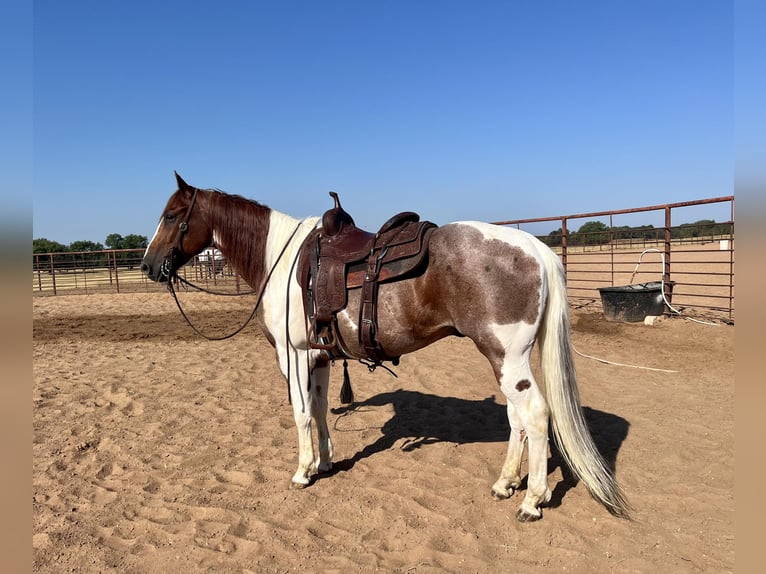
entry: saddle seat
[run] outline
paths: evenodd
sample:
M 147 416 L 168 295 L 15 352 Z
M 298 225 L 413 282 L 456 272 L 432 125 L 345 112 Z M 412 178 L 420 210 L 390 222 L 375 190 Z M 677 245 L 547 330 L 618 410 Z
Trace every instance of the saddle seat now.
M 322 224 L 308 235 L 301 248 L 298 264 L 298 280 L 302 288 L 305 311 L 311 322 L 308 341 L 312 347 L 330 350 L 340 357 L 349 355 L 331 332 L 334 328 L 336 315 L 346 307 L 349 289 L 362 288 L 362 301 L 359 320 L 359 342 L 368 359 L 378 364 L 383 360 L 396 360 L 385 354 L 375 337 L 377 329 L 377 293 L 379 284 L 409 277 L 424 268 L 428 252 L 428 242 L 436 225 L 428 221 L 420 221 L 419 215 L 413 212 L 403 212 L 393 216 L 374 234 L 357 227 L 353 219 L 342 207 L 336 193 L 329 192 L 336 204 L 322 216 Z M 330 340 L 323 344 L 320 339 Z

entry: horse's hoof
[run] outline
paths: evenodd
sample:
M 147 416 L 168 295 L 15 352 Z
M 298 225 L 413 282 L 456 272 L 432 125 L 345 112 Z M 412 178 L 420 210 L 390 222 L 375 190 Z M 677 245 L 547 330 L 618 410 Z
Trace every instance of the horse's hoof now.
M 515 514 L 517 520 L 522 523 L 533 522 L 541 519 L 542 515 L 536 515 L 520 509 Z
M 511 497 L 513 493 L 513 490 L 499 491 L 492 488 L 491 493 L 492 497 L 497 501 L 505 500 Z
M 308 487 L 309 485 L 308 483 L 304 484 L 305 483 L 301 483 L 293 482 L 291 480 L 290 486 L 290 490 L 302 490 Z

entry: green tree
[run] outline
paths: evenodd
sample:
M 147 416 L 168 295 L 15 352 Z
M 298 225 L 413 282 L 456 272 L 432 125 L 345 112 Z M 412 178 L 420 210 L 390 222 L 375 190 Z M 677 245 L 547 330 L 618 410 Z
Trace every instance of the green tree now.
M 100 243 L 94 242 L 87 240 L 79 240 L 71 243 L 69 247 L 69 251 L 82 252 L 89 252 L 100 251 L 104 250 L 104 246 Z
M 628 226 L 618 226 L 612 228 L 612 235 L 615 240 L 639 239 L 650 240 L 662 237 L 662 229 L 657 229 L 652 225 L 643 225 L 634 227 Z
M 112 249 L 123 249 L 124 239 L 122 235 L 116 233 L 112 233 L 107 236 L 105 240 L 105 244 L 107 248 Z
M 46 254 L 61 253 L 68 251 L 68 247 L 60 243 L 43 238 L 33 239 L 33 254 L 38 254 L 37 257 L 33 257 L 33 265 L 36 269 L 39 264 L 39 267 L 48 270 L 51 264 L 51 255 Z
M 139 249 L 145 249 L 148 244 L 148 239 L 145 235 L 130 234 L 124 237 L 119 234 L 114 233 L 107 236 L 105 242 L 108 248 L 116 250 Z M 135 254 L 126 252 L 116 253 L 117 262 L 122 265 L 132 268 L 136 262 L 136 258 Z
M 104 247 L 101 243 L 94 242 L 87 240 L 81 240 L 70 243 L 69 251 L 79 253 L 75 256 L 75 261 L 81 260 L 83 267 L 101 267 L 107 265 L 107 259 L 103 253 Z
M 129 234 L 123 238 L 123 249 L 145 249 L 148 245 L 148 241 L 147 237 L 143 235 Z
M 602 222 L 598 221 L 588 221 L 581 226 L 576 233 L 576 243 L 589 245 L 609 243 L 610 238 L 610 230 L 608 226 Z
M 680 226 L 672 229 L 670 234 L 674 238 L 686 238 L 711 237 L 719 235 L 727 235 L 731 234 L 731 223 L 716 223 L 715 220 L 704 219 L 691 223 L 681 224 Z
M 68 247 L 58 242 L 49 240 L 46 238 L 33 239 L 33 253 L 59 253 L 68 251 Z
M 551 247 L 558 246 L 562 245 L 563 230 L 561 227 L 557 229 L 550 232 L 545 236 L 540 239 L 547 245 Z

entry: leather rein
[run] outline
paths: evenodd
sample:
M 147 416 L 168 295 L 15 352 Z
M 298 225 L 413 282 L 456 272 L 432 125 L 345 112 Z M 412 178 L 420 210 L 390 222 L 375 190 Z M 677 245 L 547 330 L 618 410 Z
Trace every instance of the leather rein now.
M 163 260 L 160 274 L 167 279 L 168 288 L 182 316 L 195 333 L 208 340 L 215 341 L 228 339 L 240 333 L 253 319 L 262 300 L 265 289 L 287 248 L 304 221 L 299 221 L 284 245 L 275 261 L 258 290 L 253 290 L 241 293 L 230 293 L 214 291 L 196 285 L 181 277 L 177 273 L 178 267 L 176 263 L 184 253 L 182 246 L 183 239 L 188 230 L 192 211 L 195 204 L 198 190 L 194 188 L 192 198 L 185 215 L 179 226 L 179 233 L 176 243 L 169 251 Z M 185 285 L 209 294 L 223 296 L 245 296 L 258 293 L 257 300 L 251 313 L 244 323 L 231 333 L 223 336 L 209 336 L 198 329 L 192 322 L 184 311 L 178 298 L 174 286 L 174 280 Z

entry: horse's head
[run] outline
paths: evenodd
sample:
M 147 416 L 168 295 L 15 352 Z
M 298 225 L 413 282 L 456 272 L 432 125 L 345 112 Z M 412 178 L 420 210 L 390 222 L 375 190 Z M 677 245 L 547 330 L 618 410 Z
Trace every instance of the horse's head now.
M 178 189 L 170 198 L 162 214 L 156 231 L 146 250 L 141 266 L 141 271 L 154 281 L 167 281 L 175 271 L 210 244 L 212 240 L 212 229 L 205 216 L 209 196 L 204 191 L 190 186 L 176 173 Z

